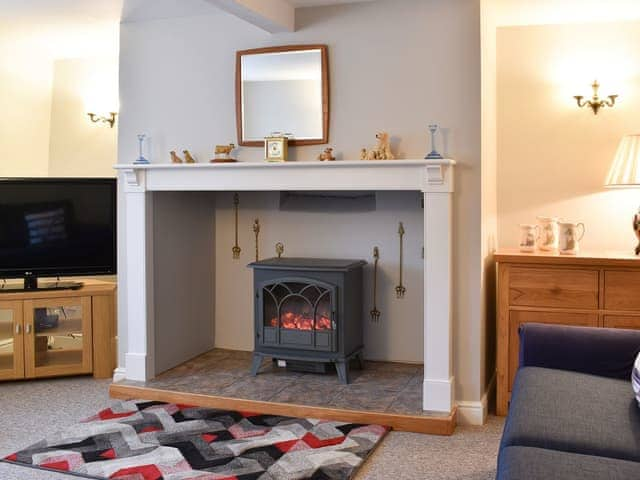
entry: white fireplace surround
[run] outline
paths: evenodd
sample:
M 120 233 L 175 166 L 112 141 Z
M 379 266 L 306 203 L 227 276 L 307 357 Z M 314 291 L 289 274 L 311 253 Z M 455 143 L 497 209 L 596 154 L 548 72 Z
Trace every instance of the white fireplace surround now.
M 265 163 L 251 162 L 227 164 L 157 164 L 145 165 L 121 164 L 116 166 L 124 186 L 125 205 L 123 222 L 126 259 L 124 270 L 126 292 L 120 297 L 125 300 L 126 348 L 124 371 L 118 369 L 118 378 L 144 381 L 155 377 L 155 353 L 153 230 L 150 226 L 154 207 L 148 192 L 165 191 L 319 191 L 339 190 L 350 191 L 421 191 L 424 197 L 424 360 L 423 407 L 426 411 L 450 413 L 454 405 L 454 384 L 452 360 L 452 200 L 454 189 L 454 160 L 437 160 L 352 161 Z M 176 280 L 176 288 L 185 288 Z

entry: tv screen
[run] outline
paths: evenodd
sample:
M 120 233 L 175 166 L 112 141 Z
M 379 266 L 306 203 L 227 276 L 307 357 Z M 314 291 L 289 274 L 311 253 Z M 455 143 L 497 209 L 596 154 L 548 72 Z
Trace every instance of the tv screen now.
M 30 276 L 61 276 L 91 274 L 112 274 L 116 272 L 116 180 L 109 178 L 45 178 L 41 179 L 0 179 L 0 278 L 12 278 Z

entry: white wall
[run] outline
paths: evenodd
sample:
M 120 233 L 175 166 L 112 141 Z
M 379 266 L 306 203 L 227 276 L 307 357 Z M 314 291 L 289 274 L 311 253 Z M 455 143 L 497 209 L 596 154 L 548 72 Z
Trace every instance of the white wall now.
M 636 211 L 639 199 L 637 190 L 606 190 L 603 183 L 622 135 L 640 132 L 640 120 L 637 114 L 640 103 L 640 53 L 636 47 L 640 42 L 640 22 L 616 22 L 594 24 L 510 27 L 498 29 L 498 182 L 499 234 L 501 246 L 518 246 L 518 223 L 534 223 L 536 215 L 551 215 L 586 224 L 586 234 L 581 246 L 586 250 L 614 250 L 631 252 L 637 242 L 631 228 L 631 216 Z M 579 109 L 572 96 L 580 94 L 590 98 L 593 78 L 602 82 L 601 95 L 620 94 L 619 101 L 614 108 L 602 110 L 596 117 L 589 109 Z
M 299 10 L 296 33 L 271 35 L 223 13 L 206 16 L 123 24 L 121 30 L 121 120 L 119 142 L 119 161 L 126 164 L 137 157 L 135 133 L 144 132 L 151 136 L 151 161 L 168 162 L 168 150 L 189 148 L 199 159 L 210 159 L 214 144 L 235 141 L 234 84 L 235 50 L 273 45 L 311 43 L 328 43 L 331 84 L 331 112 L 330 143 L 343 158 L 358 158 L 360 148 L 374 144 L 374 132 L 385 129 L 391 133 L 398 157 L 421 158 L 428 150 L 426 125 L 438 121 L 445 129 L 445 153 L 459 161 L 454 211 L 455 219 L 454 277 L 455 287 L 455 338 L 454 343 L 457 398 L 477 402 L 484 392 L 484 367 L 480 302 L 481 263 L 480 252 L 480 113 L 479 2 L 475 0 L 386 1 Z M 396 204 L 389 212 L 388 224 L 367 224 L 367 238 L 358 238 L 358 247 L 348 248 L 352 256 L 365 257 L 373 243 L 384 240 L 383 251 L 392 251 L 397 225 L 389 219 L 400 219 L 412 211 Z M 287 248 L 308 255 L 319 253 L 339 257 L 354 240 L 353 228 L 340 228 L 334 240 L 336 248 L 317 252 L 305 250 L 296 242 Z M 290 157 L 295 161 L 313 160 L 322 146 L 294 148 Z M 238 153 L 240 161 L 261 161 L 262 149 L 243 148 Z M 218 234 L 216 243 L 221 250 L 232 246 Z M 404 321 L 401 308 L 392 317 L 394 322 Z M 389 352 L 399 352 L 404 338 Z M 249 274 L 243 270 L 242 282 L 249 282 Z M 420 288 L 418 283 L 406 286 L 411 290 Z M 410 332 L 420 338 L 422 331 Z M 421 228 L 409 220 L 411 228 Z M 248 241 L 243 248 L 252 249 Z M 251 227 L 245 218 L 245 229 Z

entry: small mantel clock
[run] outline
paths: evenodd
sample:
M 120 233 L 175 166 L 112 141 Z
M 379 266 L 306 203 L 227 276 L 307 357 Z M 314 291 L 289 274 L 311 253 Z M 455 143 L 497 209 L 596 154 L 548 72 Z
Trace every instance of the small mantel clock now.
M 285 162 L 288 158 L 288 137 L 284 135 L 273 135 L 265 138 L 265 159 L 270 162 Z

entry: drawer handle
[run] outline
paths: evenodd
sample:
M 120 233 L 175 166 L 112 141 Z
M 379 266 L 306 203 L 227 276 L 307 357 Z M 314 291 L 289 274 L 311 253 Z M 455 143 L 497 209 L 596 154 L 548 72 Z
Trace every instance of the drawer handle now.
M 31 333 L 31 326 L 32 325 L 28 324 L 26 326 L 26 333 L 29 334 Z
M 15 329 L 15 333 L 19 335 L 20 333 L 21 335 L 21 326 L 20 324 L 16 324 Z

